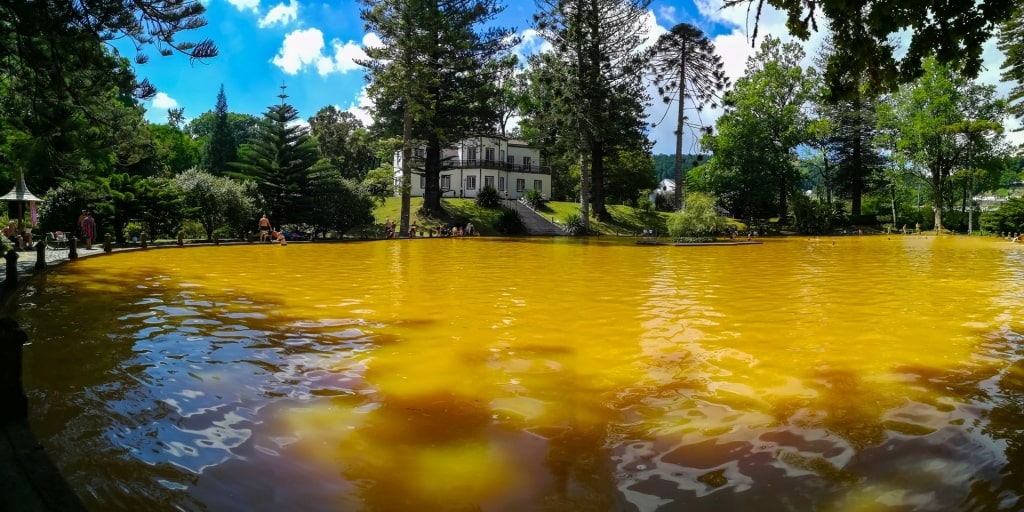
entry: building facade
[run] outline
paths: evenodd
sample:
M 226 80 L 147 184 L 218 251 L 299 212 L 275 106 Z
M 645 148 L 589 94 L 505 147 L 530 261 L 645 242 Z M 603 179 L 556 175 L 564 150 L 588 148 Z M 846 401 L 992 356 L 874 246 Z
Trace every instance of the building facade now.
M 537 190 L 547 199 L 551 193 L 551 172 L 549 167 L 541 164 L 540 151 L 522 141 L 498 136 L 482 136 L 464 140 L 443 151 L 441 156 L 442 164 L 439 180 L 442 197 L 455 198 L 475 198 L 482 188 L 489 185 L 498 192 L 499 198 L 518 199 L 524 197 L 528 190 Z M 414 172 L 412 178 L 411 197 L 423 196 L 426 186 L 426 178 L 421 170 Z M 398 150 L 394 157 L 395 186 L 396 196 L 401 192 L 402 153 Z M 414 148 L 411 161 L 413 169 L 423 169 L 426 148 Z

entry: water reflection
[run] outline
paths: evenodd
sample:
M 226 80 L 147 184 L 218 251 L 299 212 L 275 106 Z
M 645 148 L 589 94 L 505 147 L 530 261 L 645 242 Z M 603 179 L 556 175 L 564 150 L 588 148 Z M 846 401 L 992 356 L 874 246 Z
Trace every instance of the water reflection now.
M 645 247 L 604 241 L 425 240 L 335 245 L 252 246 L 160 251 L 87 259 L 55 269 L 31 283 L 16 314 L 34 342 L 26 351 L 26 376 L 37 433 L 91 508 L 258 510 L 719 510 L 1012 509 L 1020 506 L 1024 371 L 1020 331 L 1024 253 L 1015 245 L 975 239 L 867 238 L 772 240 L 761 246 L 722 248 Z

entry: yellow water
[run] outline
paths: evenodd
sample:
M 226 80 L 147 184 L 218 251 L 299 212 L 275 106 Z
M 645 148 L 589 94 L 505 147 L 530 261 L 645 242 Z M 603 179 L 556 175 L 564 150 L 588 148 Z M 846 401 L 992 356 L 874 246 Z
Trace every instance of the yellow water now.
M 1024 508 L 1024 371 L 1022 337 L 1024 246 L 986 238 L 880 237 L 769 239 L 762 245 L 734 247 L 640 247 L 631 240 L 570 240 L 430 239 L 338 244 L 165 249 L 88 258 L 52 269 L 32 282 L 14 315 L 31 336 L 24 367 L 33 425 L 46 448 L 90 508 L 97 510 L 806 510 L 990 510 Z

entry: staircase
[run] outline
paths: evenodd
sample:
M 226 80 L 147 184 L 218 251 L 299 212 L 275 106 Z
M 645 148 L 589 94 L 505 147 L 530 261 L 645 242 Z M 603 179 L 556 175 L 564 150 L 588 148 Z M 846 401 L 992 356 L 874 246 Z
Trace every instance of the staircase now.
M 507 202 L 507 206 L 518 212 L 528 235 L 535 236 L 563 236 L 567 234 L 560 227 L 555 225 L 547 218 L 531 209 L 527 205 L 520 201 L 511 200 Z

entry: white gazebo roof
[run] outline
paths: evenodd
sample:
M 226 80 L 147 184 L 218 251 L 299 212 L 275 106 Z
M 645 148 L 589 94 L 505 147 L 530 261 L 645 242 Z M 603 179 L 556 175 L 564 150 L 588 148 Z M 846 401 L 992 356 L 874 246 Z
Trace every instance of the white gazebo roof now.
M 5 201 L 34 201 L 41 202 L 42 199 L 34 195 L 27 187 L 22 173 L 19 173 L 19 180 L 11 190 L 7 194 L 0 196 L 0 200 Z

